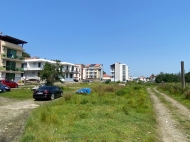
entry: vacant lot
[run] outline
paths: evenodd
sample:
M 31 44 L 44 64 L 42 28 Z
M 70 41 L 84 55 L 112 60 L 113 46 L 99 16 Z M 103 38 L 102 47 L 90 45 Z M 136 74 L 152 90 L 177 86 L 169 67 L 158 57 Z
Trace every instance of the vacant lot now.
M 142 86 L 134 86 L 120 87 L 113 85 L 95 85 L 89 84 L 93 90 L 90 95 L 76 95 L 74 90 L 75 90 L 81 86 L 65 87 L 66 92 L 64 97 L 51 101 L 34 101 L 31 97 L 32 92 L 27 90 L 22 90 L 20 93 L 14 90 L 17 95 L 10 97 L 13 91 L 5 96 L 7 94 L 0 94 L 0 142 L 31 141 L 31 142 L 44 141 L 48 142 L 55 141 L 123 141 L 121 142 L 130 141 L 164 141 L 169 142 L 186 141 L 190 141 L 188 129 L 190 129 L 189 122 L 189 110 L 177 102 L 154 89 L 149 89 L 146 93 L 146 88 Z

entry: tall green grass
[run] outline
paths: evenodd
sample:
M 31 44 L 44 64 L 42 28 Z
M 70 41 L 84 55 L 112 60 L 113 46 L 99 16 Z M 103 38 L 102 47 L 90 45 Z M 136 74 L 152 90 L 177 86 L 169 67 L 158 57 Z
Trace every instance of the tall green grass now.
M 157 87 L 157 89 L 169 95 L 173 98 L 177 100 L 183 104 L 187 107 L 190 108 L 190 87 L 188 86 L 184 88 L 182 88 L 181 84 L 176 84 L 168 83 L 164 83 L 166 84 L 162 84 Z
M 22 142 L 58 142 L 62 141 L 75 142 L 92 142 L 96 141 L 105 142 L 128 141 L 140 141 L 144 142 L 151 141 L 158 141 L 156 131 L 156 122 L 155 117 L 150 99 L 146 92 L 146 88 L 139 86 L 132 86 L 120 87 L 116 84 L 91 84 L 92 91 L 90 95 L 86 95 L 74 94 L 70 92 L 64 94 L 64 97 L 53 101 L 45 105 L 34 110 L 32 114 L 29 118 L 26 124 L 25 130 L 20 140 Z
M 34 96 L 31 95 L 33 95 L 33 91 L 30 90 L 30 88 L 25 89 L 27 88 L 17 88 L 19 89 L 15 88 L 15 89 L 11 89 L 11 91 L 9 92 L 0 93 L 0 96 L 7 98 L 18 99 L 22 100 L 26 99 L 30 99 Z

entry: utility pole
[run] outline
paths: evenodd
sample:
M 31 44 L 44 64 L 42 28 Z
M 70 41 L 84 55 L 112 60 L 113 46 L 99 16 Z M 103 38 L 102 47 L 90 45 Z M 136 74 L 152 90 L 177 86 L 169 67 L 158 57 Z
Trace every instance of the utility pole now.
M 181 77 L 183 90 L 185 87 L 185 79 L 184 66 L 184 61 L 181 61 Z

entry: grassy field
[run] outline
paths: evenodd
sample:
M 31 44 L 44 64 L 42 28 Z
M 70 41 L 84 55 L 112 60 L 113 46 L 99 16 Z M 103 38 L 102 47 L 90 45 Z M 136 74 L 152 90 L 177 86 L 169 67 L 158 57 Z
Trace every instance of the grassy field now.
M 174 84 L 170 83 L 166 83 L 157 87 L 158 90 L 165 93 L 176 100 L 181 103 L 185 106 L 190 109 L 190 86 L 186 86 L 186 87 L 184 90 L 181 86 L 181 84 Z
M 157 141 L 156 123 L 155 116 L 149 96 L 147 95 L 146 88 L 141 85 L 129 85 L 125 87 L 121 87 L 116 84 L 103 84 L 93 83 L 91 84 L 71 85 L 64 87 L 65 92 L 64 97 L 55 100 L 45 105 L 34 110 L 32 114 L 29 118 L 26 124 L 25 130 L 21 138 L 20 142 L 58 142 L 62 141 L 73 142 L 92 142 L 96 141 L 105 142 L 127 141 L 134 142 Z M 75 94 L 76 89 L 81 87 L 91 87 L 92 91 L 90 95 Z
M 25 88 L 15 88 L 13 89 L 12 87 L 10 92 L 0 93 L 0 96 L 7 98 L 18 99 L 20 100 L 31 99 L 33 94 L 33 91 L 29 90 L 31 89 Z

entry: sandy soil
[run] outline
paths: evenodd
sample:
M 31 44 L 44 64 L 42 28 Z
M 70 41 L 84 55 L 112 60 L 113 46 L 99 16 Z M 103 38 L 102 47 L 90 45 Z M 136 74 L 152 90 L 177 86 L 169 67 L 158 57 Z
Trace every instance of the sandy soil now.
M 169 109 L 166 108 L 166 107 L 159 99 L 155 94 L 156 93 L 152 92 L 150 88 L 147 89 L 150 95 L 153 102 L 154 107 L 158 123 L 158 129 L 160 133 L 160 140 L 164 142 L 189 142 L 190 140 L 180 128 L 181 127 L 176 127 L 180 125 L 177 121 L 172 118 L 172 114 Z M 162 93 L 161 93 L 154 88 L 154 92 L 155 91 L 164 97 L 166 101 L 170 102 L 171 104 L 177 108 L 177 112 L 176 115 L 179 115 L 188 119 L 189 117 L 190 110 L 185 107 L 173 99 L 167 96 L 166 94 Z M 184 115 L 181 115 L 182 114 Z
M 14 99 L 9 99 L 1 97 L 0 98 L 0 142 L 13 142 L 17 141 L 20 135 L 21 135 L 24 128 L 24 125 L 28 117 L 34 108 L 36 108 L 45 102 L 30 100 L 19 101 Z

